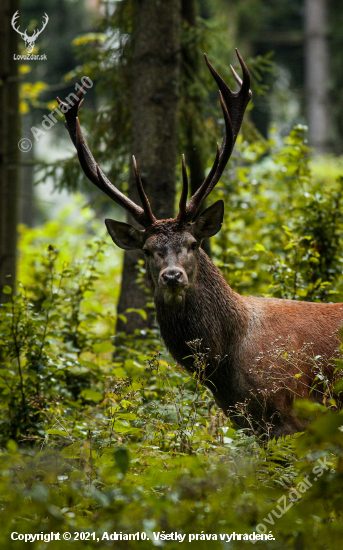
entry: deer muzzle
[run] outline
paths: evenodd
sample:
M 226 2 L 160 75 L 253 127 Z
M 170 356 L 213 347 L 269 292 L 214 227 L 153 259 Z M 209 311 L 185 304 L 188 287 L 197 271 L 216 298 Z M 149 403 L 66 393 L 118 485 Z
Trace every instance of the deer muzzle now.
M 186 273 L 184 269 L 180 267 L 167 267 L 161 271 L 159 278 L 159 284 L 165 292 L 166 297 L 178 297 L 181 301 L 184 288 L 188 283 L 188 278 Z

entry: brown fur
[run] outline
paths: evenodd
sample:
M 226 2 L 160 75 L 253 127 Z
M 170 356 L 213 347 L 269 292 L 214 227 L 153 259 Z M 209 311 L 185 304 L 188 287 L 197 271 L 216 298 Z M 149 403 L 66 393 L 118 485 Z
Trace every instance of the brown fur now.
M 247 411 L 253 418 L 256 426 L 263 430 L 266 423 L 271 422 L 274 426 L 271 431 L 271 436 L 286 435 L 303 429 L 303 425 L 292 412 L 292 404 L 295 396 L 308 397 L 320 402 L 323 396 L 319 390 L 309 393 L 316 373 L 313 360 L 317 355 L 326 376 L 332 379 L 334 367 L 332 361 L 338 346 L 337 332 L 343 320 L 343 304 L 322 304 L 269 298 L 243 297 L 232 290 L 226 282 L 220 272 L 203 251 L 199 248 L 197 262 L 197 275 L 194 285 L 186 293 L 185 301 L 181 304 L 168 305 L 155 293 L 156 312 L 162 336 L 173 357 L 191 372 L 194 368 L 191 349 L 186 343 L 200 339 L 202 352 L 208 351 L 205 373 L 205 383 L 211 390 L 218 405 L 227 413 L 233 410 L 238 403 L 248 402 Z M 240 419 L 236 420 L 239 425 L 247 425 Z M 300 379 L 293 377 L 301 373 Z
M 339 343 L 338 332 L 343 320 L 343 304 L 322 304 L 269 298 L 243 297 L 232 290 L 218 269 L 200 247 L 203 238 L 213 235 L 219 231 L 223 216 L 223 202 L 219 200 L 200 215 L 194 223 L 182 223 L 178 219 L 157 221 L 143 232 L 125 224 L 107 220 L 107 226 L 114 241 L 121 247 L 144 249 L 147 260 L 147 273 L 153 290 L 158 322 L 163 340 L 175 360 L 192 372 L 198 367 L 194 357 L 194 344 L 202 355 L 206 354 L 206 365 L 201 375 L 205 384 L 211 390 L 218 405 L 227 415 L 237 409 L 244 410 L 257 431 L 264 431 L 276 437 L 302 430 L 303 425 L 293 412 L 292 405 L 295 397 L 307 397 L 321 403 L 325 397 L 325 379 L 332 382 Z M 241 415 L 235 419 L 239 425 L 246 426 L 247 422 Z M 324 379 L 321 383 L 317 375 L 323 375 Z

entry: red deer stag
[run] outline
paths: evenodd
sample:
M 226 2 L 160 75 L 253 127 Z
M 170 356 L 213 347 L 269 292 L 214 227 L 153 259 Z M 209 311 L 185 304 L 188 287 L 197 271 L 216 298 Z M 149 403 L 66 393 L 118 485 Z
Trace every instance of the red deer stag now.
M 245 109 L 251 97 L 249 72 L 240 54 L 236 49 L 243 74 L 243 80 L 231 69 L 240 89 L 234 94 L 205 57 L 207 64 L 220 90 L 220 100 L 225 122 L 225 136 L 209 174 L 196 192 L 187 202 L 188 188 L 186 165 L 183 157 L 183 186 L 177 215 L 174 219 L 156 220 L 141 182 L 136 162 L 133 157 L 136 182 L 143 208 L 137 205 L 119 191 L 107 178 L 94 159 L 82 134 L 77 114 L 83 90 L 79 91 L 77 104 L 59 103 L 66 117 L 66 126 L 77 151 L 81 166 L 89 180 L 129 212 L 144 229 L 138 229 L 125 223 L 107 219 L 105 223 L 114 243 L 126 250 L 141 249 L 145 255 L 147 271 L 153 290 L 158 322 L 162 337 L 173 358 L 191 372 L 196 369 L 191 342 L 198 341 L 202 353 L 206 353 L 206 363 L 202 374 L 204 382 L 212 392 L 216 402 L 226 414 L 243 402 L 255 426 L 269 426 L 269 436 L 276 437 L 302 430 L 303 425 L 292 411 L 293 396 L 310 397 L 317 401 L 323 400 L 320 388 L 310 391 L 316 376 L 313 359 L 322 363 L 320 367 L 327 378 L 332 380 L 334 368 L 333 358 L 338 347 L 337 332 L 343 319 L 343 304 L 322 304 L 279 299 L 241 296 L 232 290 L 201 247 L 203 239 L 215 235 L 221 228 L 225 203 L 220 199 L 200 214 L 201 205 L 219 180 L 229 159 L 242 122 Z M 236 422 L 243 426 L 246 422 L 242 419 Z

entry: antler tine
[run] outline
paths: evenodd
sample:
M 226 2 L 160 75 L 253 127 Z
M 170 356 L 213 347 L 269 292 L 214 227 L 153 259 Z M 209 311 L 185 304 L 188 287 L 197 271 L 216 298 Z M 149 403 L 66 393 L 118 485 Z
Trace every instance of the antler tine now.
M 144 210 L 119 191 L 108 179 L 97 164 L 92 154 L 82 133 L 77 113 L 83 101 L 81 98 L 84 86 L 83 85 L 76 95 L 78 100 L 74 103 L 64 103 L 57 97 L 58 101 L 65 115 L 66 121 L 66 125 L 73 143 L 77 151 L 81 167 L 89 180 L 105 193 L 113 200 L 128 211 L 138 223 L 147 228 L 152 222 L 150 218 Z
M 236 72 L 232 65 L 230 65 L 231 70 L 236 81 L 241 87 L 242 84 L 242 80 Z
M 185 156 L 183 153 L 182 158 L 182 191 L 179 204 L 179 212 L 177 217 L 183 220 L 187 220 L 187 215 L 186 208 L 188 193 L 188 178 L 186 164 L 185 160 Z
M 123 194 L 111 183 L 98 165 L 97 166 L 97 174 L 102 187 L 97 186 L 102 190 L 111 198 L 118 204 L 128 211 L 136 221 L 144 227 L 147 227 L 151 225 L 152 221 L 147 218 L 146 214 L 142 208 L 134 203 L 134 202 Z
M 144 189 L 139 173 L 135 156 L 133 154 L 133 160 L 136 182 L 136 183 L 138 191 L 143 208 L 147 218 L 150 222 L 150 224 L 153 224 L 156 220 L 155 216 L 153 215 L 150 203 Z
M 250 82 L 251 84 L 250 74 L 248 69 L 244 61 L 237 48 L 235 48 L 236 54 L 240 63 L 242 70 L 243 76 L 243 80 L 240 91 L 238 93 L 242 95 L 242 96 L 246 94 L 247 94 L 249 98 L 248 101 L 252 98 L 252 93 L 250 89 Z
M 205 59 L 209 69 L 219 88 L 221 105 L 225 122 L 225 135 L 219 153 L 217 147 L 217 155 L 213 167 L 201 186 L 191 198 L 186 205 L 187 219 L 190 220 L 196 216 L 203 202 L 219 180 L 230 157 L 241 125 L 246 107 L 251 98 L 250 83 L 250 74 L 242 58 L 237 49 L 235 50 L 242 69 L 243 79 L 239 77 L 232 67 L 233 76 L 240 86 L 239 92 L 232 92 L 223 79 L 211 64 L 205 53 Z
M 88 77 L 85 82 L 77 92 L 76 95 L 77 99 L 75 103 L 71 101 L 70 103 L 66 103 L 60 100 L 60 99 L 57 95 L 57 101 L 63 112 L 66 120 L 65 125 L 69 133 L 73 143 L 76 149 L 76 122 L 78 111 L 84 102 L 84 98 L 81 97 L 85 92 L 86 84 L 88 81 Z
M 87 178 L 112 199 L 131 213 L 131 214 L 137 222 L 144 226 L 148 226 L 149 224 L 144 212 L 142 208 L 138 206 L 132 201 L 118 190 L 108 179 L 99 167 L 89 149 L 85 139 L 82 133 L 78 118 L 76 118 L 76 147 L 80 164 Z
M 232 126 L 230 117 L 222 96 L 221 92 L 219 92 L 221 106 L 224 117 L 225 125 L 225 134 L 220 149 L 217 141 L 217 149 L 215 161 L 208 175 L 202 184 L 190 199 L 186 205 L 187 219 L 190 220 L 198 214 L 201 205 L 219 180 L 232 152 L 234 142 Z

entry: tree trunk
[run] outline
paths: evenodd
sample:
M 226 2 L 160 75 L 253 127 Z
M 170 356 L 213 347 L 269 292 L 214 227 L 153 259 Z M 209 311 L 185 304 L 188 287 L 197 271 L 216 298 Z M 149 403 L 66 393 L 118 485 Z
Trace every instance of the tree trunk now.
M 308 118 L 309 134 L 309 144 L 314 147 L 317 153 L 324 153 L 329 151 L 329 94 L 328 90 L 329 86 L 329 58 L 327 34 L 327 6 L 328 0 L 305 0 L 305 60 L 306 98 Z
M 19 205 L 19 223 L 25 224 L 29 227 L 33 227 L 34 223 L 36 210 L 34 180 L 34 168 L 33 164 L 34 158 L 34 141 L 32 147 L 29 151 L 21 153 L 21 169 L 19 189 L 20 190 Z M 22 117 L 22 135 L 30 135 L 30 129 L 34 124 L 32 113 L 30 112 Z
M 18 214 L 18 163 L 19 155 L 18 142 L 19 138 L 18 87 L 18 68 L 19 62 L 12 57 L 17 53 L 17 42 L 18 34 L 11 28 L 11 19 L 16 10 L 19 9 L 19 0 L 1 0 L 0 5 L 0 303 L 6 298 L 2 291 L 4 285 L 14 286 L 16 273 L 17 218 Z
M 174 213 L 175 191 L 175 170 L 177 150 L 177 120 L 181 19 L 180 0 L 137 0 L 136 5 L 134 40 L 132 127 L 132 152 L 136 157 L 142 180 L 156 218 L 162 219 L 172 217 Z M 146 308 L 146 293 L 137 285 L 137 260 L 143 256 L 139 251 L 125 251 L 121 291 L 118 307 L 118 314 L 125 314 L 126 308 Z M 129 313 L 125 324 L 118 318 L 117 331 L 132 333 L 137 329 L 143 329 L 151 325 L 151 319 L 145 320 L 135 313 Z M 130 198 L 140 204 L 132 170 L 128 189 Z M 128 222 L 136 225 L 129 217 Z
M 182 51 L 183 76 L 184 88 L 183 92 L 186 101 L 192 103 L 191 109 L 185 108 L 183 119 L 183 123 L 187 142 L 185 146 L 185 158 L 189 170 L 190 180 L 190 192 L 191 196 L 196 192 L 205 179 L 205 167 L 203 147 L 203 126 L 199 127 L 199 123 L 203 110 L 203 95 L 199 89 L 194 86 L 194 76 L 200 73 L 200 63 L 205 63 L 203 53 L 199 50 L 198 45 L 186 39 Z M 193 35 L 197 25 L 196 16 L 196 4 L 195 0 L 182 0 L 182 15 L 186 29 L 186 33 L 190 31 Z M 202 244 L 202 247 L 211 258 L 211 252 L 210 239 L 205 239 Z M 203 205 L 204 210 L 207 205 L 206 200 Z M 195 111 L 197 114 L 196 118 L 194 115 Z

